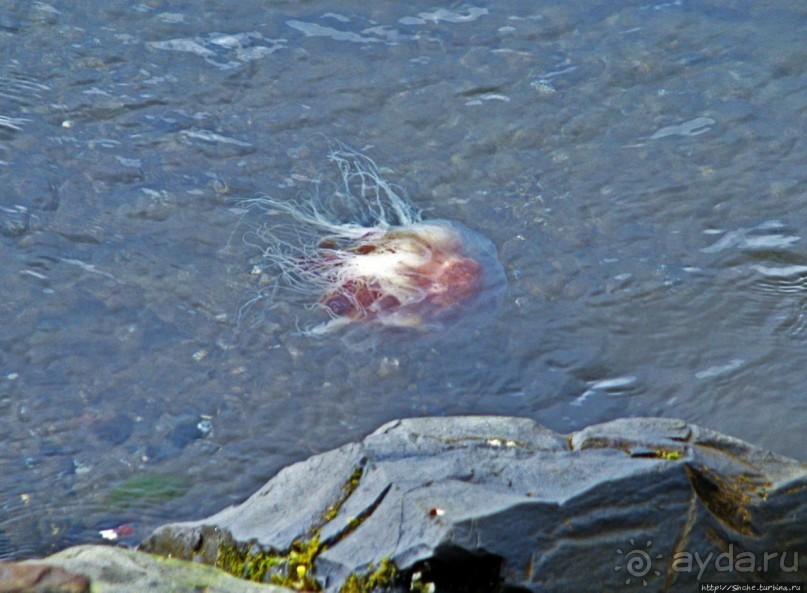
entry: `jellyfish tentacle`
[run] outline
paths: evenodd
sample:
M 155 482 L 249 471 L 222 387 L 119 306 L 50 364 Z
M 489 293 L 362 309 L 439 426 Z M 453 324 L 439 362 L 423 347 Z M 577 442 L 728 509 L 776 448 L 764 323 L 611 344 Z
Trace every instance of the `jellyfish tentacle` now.
M 422 222 L 421 211 L 406 199 L 401 188 L 385 180 L 373 160 L 333 140 L 326 157 L 338 170 L 338 180 L 330 185 L 320 176 L 304 176 L 310 187 L 288 201 L 265 195 L 245 202 L 247 209 L 260 208 L 270 217 L 266 222 L 252 227 L 244 242 L 257 243 L 265 260 L 276 268 L 274 283 L 263 294 L 273 298 L 280 287 L 315 298 L 307 307 L 323 310 L 329 320 L 310 329 L 313 335 L 328 333 L 353 322 L 369 322 L 398 327 L 431 326 L 433 320 L 471 300 L 488 288 L 500 295 L 506 283 L 492 243 L 461 226 L 447 221 Z M 495 265 L 491 274 L 484 266 Z

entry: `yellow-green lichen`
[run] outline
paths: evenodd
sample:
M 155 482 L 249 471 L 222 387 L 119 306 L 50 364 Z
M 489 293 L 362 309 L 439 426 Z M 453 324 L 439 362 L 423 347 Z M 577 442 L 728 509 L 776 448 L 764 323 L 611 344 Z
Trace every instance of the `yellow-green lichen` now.
M 656 451 L 656 457 L 670 461 L 680 460 L 683 456 L 680 451 L 670 450 L 665 450 L 661 449 Z
M 286 568 L 285 575 L 279 574 L 273 574 L 269 582 L 297 590 L 316 591 L 322 589 L 313 577 L 314 569 L 314 562 L 318 554 L 326 548 L 320 544 L 318 534 L 310 540 L 301 542 L 295 542 L 292 546 L 286 561 Z
M 216 566 L 221 569 L 237 577 L 256 582 L 268 582 L 296 590 L 319 591 L 321 586 L 313 579 L 313 564 L 316 556 L 326 548 L 320 544 L 316 534 L 311 540 L 294 542 L 287 554 L 276 553 L 261 550 L 256 546 L 238 546 L 231 542 L 219 542 Z
M 257 582 L 264 582 L 271 570 L 280 566 L 285 561 L 282 556 L 269 552 L 255 551 L 246 546 L 240 547 L 231 542 L 220 541 L 215 566 L 239 578 Z
M 253 542 L 238 544 L 229 536 L 219 540 L 215 565 L 219 568 L 239 578 L 257 582 L 267 582 L 296 590 L 320 591 L 321 587 L 314 578 L 314 563 L 318 555 L 328 548 L 320 542 L 320 534 L 322 527 L 334 519 L 347 500 L 358 487 L 363 473 L 363 468 L 357 468 L 342 487 L 340 497 L 325 510 L 321 523 L 312 529 L 311 539 L 294 541 L 287 553 L 281 553 L 263 550 Z M 381 577 L 389 573 L 389 567 L 383 561 L 380 569 L 366 576 L 358 577 L 375 587 Z M 347 523 L 349 532 L 358 527 L 362 519 L 354 518 Z
M 634 448 L 629 448 L 624 451 L 633 458 L 650 458 L 661 459 L 669 461 L 675 461 L 683 459 L 684 455 L 680 450 L 663 448 L 656 449 Z
M 387 589 L 392 587 L 398 577 L 399 572 L 394 563 L 388 557 L 381 560 L 378 568 L 371 564 L 363 575 L 350 574 L 344 585 L 340 588 L 339 593 L 369 593 L 382 589 Z
M 325 511 L 323 515 L 323 525 L 330 522 L 337 516 L 339 511 L 347 500 L 359 486 L 363 473 L 363 468 L 359 467 L 353 472 L 348 480 L 342 487 L 342 494 L 339 499 L 330 505 Z

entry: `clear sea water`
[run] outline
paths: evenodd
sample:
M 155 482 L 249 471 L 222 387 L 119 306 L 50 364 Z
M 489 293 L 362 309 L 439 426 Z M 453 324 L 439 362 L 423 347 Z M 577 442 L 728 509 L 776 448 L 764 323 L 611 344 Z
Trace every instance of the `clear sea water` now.
M 804 461 L 807 361 L 807 37 L 807 3 L 779 0 L 541 2 L 471 0 L 467 3 L 324 1 L 56 1 L 0 0 L 0 557 L 44 555 L 74 544 L 102 541 L 100 530 L 131 526 L 123 542 L 134 544 L 162 522 L 202 517 L 244 499 L 283 466 L 364 436 L 390 418 L 425 415 L 494 414 L 526 416 L 562 433 L 623 416 L 676 416 Z M 301 336 L 297 328 L 318 318 L 298 297 L 244 306 L 266 286 L 259 250 L 241 239 L 256 213 L 238 205 L 259 196 L 294 197 L 295 150 L 319 133 L 364 151 L 430 218 L 454 220 L 495 243 L 510 286 L 503 302 L 485 325 L 437 336 L 382 332 L 369 348 L 355 348 L 338 334 L 317 338 Z

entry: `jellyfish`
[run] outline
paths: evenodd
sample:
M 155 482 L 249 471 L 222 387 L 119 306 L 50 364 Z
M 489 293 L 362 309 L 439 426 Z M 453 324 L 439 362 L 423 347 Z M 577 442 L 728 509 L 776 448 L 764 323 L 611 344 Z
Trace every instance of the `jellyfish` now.
M 401 188 L 385 180 L 370 158 L 335 141 L 328 141 L 327 160 L 338 173 L 329 185 L 320 174 L 296 174 L 296 180 L 309 184 L 309 189 L 291 200 L 264 196 L 247 204 L 260 208 L 267 220 L 254 228 L 263 263 L 276 270 L 276 280 L 268 295 L 274 299 L 282 288 L 290 289 L 310 299 L 309 305 L 325 313 L 326 320 L 305 330 L 310 334 L 324 334 L 355 324 L 427 330 L 447 327 L 470 315 L 495 309 L 501 301 L 506 285 L 505 275 L 492 242 L 457 222 L 445 220 L 423 220 L 421 211 L 405 197 Z

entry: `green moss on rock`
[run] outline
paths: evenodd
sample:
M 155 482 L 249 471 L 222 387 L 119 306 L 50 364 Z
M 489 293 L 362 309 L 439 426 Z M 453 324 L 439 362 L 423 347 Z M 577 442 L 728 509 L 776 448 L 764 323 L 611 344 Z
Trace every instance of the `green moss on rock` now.
M 363 473 L 363 468 L 358 467 L 342 487 L 340 495 L 324 512 L 321 523 L 314 528 L 310 539 L 294 541 L 287 553 L 263 550 L 255 541 L 238 544 L 229 533 L 219 538 L 215 566 L 239 578 L 257 582 L 266 582 L 296 590 L 321 591 L 319 583 L 314 579 L 314 563 L 318 555 L 328 547 L 320 543 L 319 535 L 322 527 L 335 518 L 346 501 L 359 486 Z M 378 582 L 381 577 L 389 573 L 389 567 L 384 562 L 379 570 L 360 578 Z M 353 519 L 353 529 L 360 524 L 360 519 Z
M 363 468 L 359 466 L 351 475 L 342 487 L 342 495 L 335 502 L 328 506 L 323 515 L 323 522 L 320 528 L 331 521 L 337 516 L 339 511 L 347 500 L 359 486 L 363 473 Z
M 273 574 L 270 580 L 271 583 L 299 590 L 303 589 L 307 591 L 321 591 L 320 586 L 313 577 L 314 569 L 314 562 L 318 554 L 326 548 L 320 544 L 318 535 L 315 535 L 311 540 L 294 543 L 288 555 L 284 560 L 285 568 L 285 574 Z
M 317 591 L 322 589 L 313 577 L 313 566 L 315 558 L 325 548 L 320 543 L 318 537 L 314 536 L 311 540 L 294 542 L 287 554 L 262 550 L 256 543 L 238 545 L 230 537 L 219 541 L 217 558 L 215 566 L 239 578 L 256 582 L 267 582 L 296 590 Z
M 361 575 L 357 575 L 353 574 L 349 576 L 344 585 L 340 588 L 339 593 L 369 593 L 380 590 L 392 588 L 398 578 L 399 572 L 395 564 L 388 558 L 382 559 L 378 568 L 371 564 L 367 572 Z

